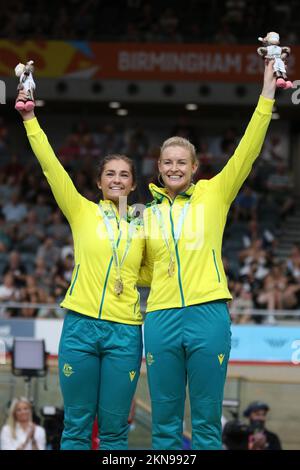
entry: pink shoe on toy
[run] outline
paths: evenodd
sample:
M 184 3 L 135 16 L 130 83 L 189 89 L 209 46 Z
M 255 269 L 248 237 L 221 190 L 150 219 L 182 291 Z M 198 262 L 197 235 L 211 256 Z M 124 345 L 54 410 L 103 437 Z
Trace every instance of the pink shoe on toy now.
M 19 100 L 20 101 L 17 101 L 15 105 L 15 109 L 18 111 L 23 111 L 25 107 L 25 103 L 23 101 Z
M 288 80 L 287 82 L 286 80 L 286 88 L 285 86 L 286 89 L 291 88 L 293 88 L 293 82 L 292 82 Z
M 34 109 L 35 105 L 35 103 L 31 100 L 30 100 L 26 102 L 25 105 L 25 111 L 32 111 Z
M 286 83 L 284 79 L 282 78 L 278 78 L 276 81 L 276 86 L 280 88 L 286 88 Z

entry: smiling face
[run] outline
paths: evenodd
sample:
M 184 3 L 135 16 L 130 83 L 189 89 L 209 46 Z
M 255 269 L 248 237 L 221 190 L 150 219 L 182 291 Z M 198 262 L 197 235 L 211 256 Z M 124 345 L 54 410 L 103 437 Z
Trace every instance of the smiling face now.
M 31 419 L 31 408 L 29 404 L 25 402 L 21 401 L 19 401 L 16 406 L 15 409 L 15 413 L 14 411 L 16 421 L 23 423 L 29 422 Z
M 159 171 L 169 195 L 173 198 L 180 193 L 187 189 L 191 183 L 193 174 L 197 171 L 197 161 L 193 161 L 193 158 L 189 149 L 185 147 L 177 145 L 171 145 L 164 148 L 162 151 L 158 164 Z
M 105 163 L 100 178 L 98 182 L 98 186 L 102 191 L 104 199 L 110 200 L 117 204 L 119 203 L 119 198 L 123 196 L 128 196 L 135 188 L 132 170 L 129 163 L 121 159 L 113 159 Z

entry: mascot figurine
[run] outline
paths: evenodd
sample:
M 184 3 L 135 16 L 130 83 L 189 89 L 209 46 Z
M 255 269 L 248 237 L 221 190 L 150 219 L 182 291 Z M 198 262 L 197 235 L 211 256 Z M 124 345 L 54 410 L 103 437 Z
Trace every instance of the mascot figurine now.
M 36 88 L 35 83 L 33 79 L 33 73 L 34 69 L 33 64 L 32 60 L 25 64 L 19 63 L 15 68 L 15 72 L 16 76 L 20 78 L 19 84 L 18 86 L 18 90 L 24 89 L 27 94 L 27 98 L 26 102 L 19 100 L 16 103 L 15 108 L 19 111 L 25 110 L 26 111 L 31 111 L 35 106 L 33 92 Z
M 289 82 L 286 72 L 285 62 L 289 55 L 291 51 L 289 47 L 279 47 L 280 39 L 279 34 L 275 32 L 269 32 L 264 38 L 260 37 L 257 39 L 263 43 L 263 47 L 259 47 L 257 51 L 259 55 L 268 60 L 274 60 L 273 68 L 274 70 L 274 74 L 277 78 L 276 83 L 277 87 L 285 89 L 292 88 L 293 84 L 290 80 Z

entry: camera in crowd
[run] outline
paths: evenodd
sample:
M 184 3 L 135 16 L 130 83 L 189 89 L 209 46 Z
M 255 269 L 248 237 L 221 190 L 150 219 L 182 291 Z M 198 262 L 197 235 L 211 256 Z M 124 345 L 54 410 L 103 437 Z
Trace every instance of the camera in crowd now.
M 243 423 L 236 419 L 229 421 L 225 424 L 223 432 L 223 442 L 228 450 L 249 450 L 249 445 L 254 444 L 255 447 L 260 445 L 264 445 L 264 440 L 261 436 L 264 431 L 264 423 L 261 421 L 253 421 L 249 424 Z
M 264 450 L 267 446 L 267 441 L 265 425 L 265 418 L 256 419 L 257 414 L 262 412 L 265 417 L 270 407 L 264 402 L 257 401 L 250 403 L 243 413 L 245 417 L 249 419 L 249 424 L 243 423 L 236 418 L 226 423 L 223 430 L 223 442 L 228 450 Z

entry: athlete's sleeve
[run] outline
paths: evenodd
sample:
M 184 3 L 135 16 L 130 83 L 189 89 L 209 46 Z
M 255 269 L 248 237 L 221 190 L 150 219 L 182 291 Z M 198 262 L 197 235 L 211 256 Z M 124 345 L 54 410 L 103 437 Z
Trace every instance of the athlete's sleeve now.
M 137 284 L 140 287 L 150 287 L 151 285 L 153 274 L 153 268 L 154 264 L 153 260 L 150 256 L 149 254 L 149 250 L 147 250 L 147 246 L 146 246 L 144 251 L 142 264 L 140 268 Z
M 47 137 L 40 127 L 36 117 L 30 120 L 24 121 L 24 124 L 31 147 L 41 166 L 44 174 L 50 186 L 56 201 L 62 211 L 70 224 L 79 215 L 84 197 L 79 194 L 68 174 L 60 163 L 48 141 Z
M 271 119 L 274 100 L 268 99 L 262 96 L 260 96 L 257 106 L 248 125 L 244 135 L 234 153 L 221 172 L 210 181 L 217 184 L 217 189 L 220 193 L 225 203 L 231 204 L 251 170 L 254 162 L 258 156 L 261 150 L 269 124 Z

